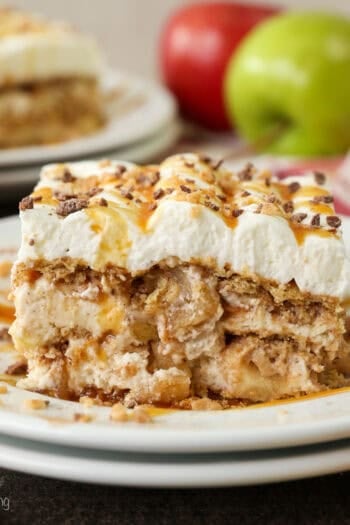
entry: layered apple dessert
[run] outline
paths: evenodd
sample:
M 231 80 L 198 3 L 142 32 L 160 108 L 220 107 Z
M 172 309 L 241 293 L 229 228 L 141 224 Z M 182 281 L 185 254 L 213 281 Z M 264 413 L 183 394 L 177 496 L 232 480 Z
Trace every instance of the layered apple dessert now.
M 99 78 L 102 61 L 99 51 L 94 41 L 61 23 L 48 21 L 40 17 L 9 8 L 1 8 L 0 13 L 0 148 L 40 144 L 56 143 L 91 133 L 103 125 L 105 118 L 105 113 L 102 94 L 99 85 Z
M 32 194 L 21 201 L 22 243 L 12 275 L 16 317 L 11 332 L 16 348 L 28 360 L 28 374 L 21 384 L 25 388 L 69 399 L 90 396 L 111 402 L 122 401 L 128 406 L 146 403 L 185 407 L 189 399 L 214 399 L 223 403 L 267 401 L 314 392 L 345 384 L 349 353 L 346 331 L 346 302 L 349 297 L 350 270 L 341 233 L 341 220 L 335 213 L 326 178 L 322 173 L 309 173 L 301 177 L 290 177 L 282 181 L 250 164 L 234 174 L 206 156 L 184 154 L 168 158 L 159 165 L 139 166 L 128 163 L 108 160 L 49 165 L 42 169 L 40 181 Z

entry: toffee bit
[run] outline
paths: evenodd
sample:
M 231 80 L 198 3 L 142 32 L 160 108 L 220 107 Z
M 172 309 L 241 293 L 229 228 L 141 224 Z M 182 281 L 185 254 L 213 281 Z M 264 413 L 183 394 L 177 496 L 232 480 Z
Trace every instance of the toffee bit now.
M 132 200 L 133 198 L 133 196 L 130 189 L 128 189 L 122 188 L 120 191 L 121 195 L 125 198 L 129 200 Z
M 104 207 L 108 207 L 108 201 L 104 198 L 100 198 L 97 203 L 99 206 Z
M 188 187 L 184 185 L 181 184 L 180 187 L 181 190 L 186 193 L 191 193 L 192 190 Z
M 318 185 L 324 185 L 326 181 L 326 177 L 324 173 L 316 171 L 314 173 L 315 180 Z
M 213 210 L 214 211 L 219 211 L 220 208 L 215 203 L 206 201 L 205 200 L 204 205 L 207 207 Z
M 288 190 L 289 188 L 290 193 L 296 193 L 301 187 L 300 183 L 298 182 L 293 182 L 288 185 Z
M 321 196 L 316 196 L 313 198 L 313 202 L 318 203 L 324 203 L 329 204 L 334 202 L 334 199 L 332 195 L 325 195 Z
M 294 222 L 299 223 L 303 222 L 307 217 L 307 214 L 302 212 L 298 213 L 297 213 L 291 216 L 291 220 Z
M 283 204 L 283 208 L 286 213 L 293 213 L 294 211 L 294 205 L 292 201 L 288 201 Z
M 32 197 L 28 196 L 26 196 L 20 201 L 19 206 L 19 210 L 22 211 L 23 211 L 35 208 L 34 207 L 34 202 Z
M 84 199 L 74 198 L 71 199 L 66 201 L 60 202 L 56 209 L 56 211 L 57 215 L 65 217 L 71 214 L 81 210 L 88 207 L 88 200 Z
M 232 216 L 236 218 L 238 218 L 242 213 L 243 215 L 243 210 L 241 209 L 234 209 L 232 212 Z
M 212 167 L 214 170 L 218 170 L 220 168 L 224 161 L 224 159 L 222 159 L 218 160 L 214 165 L 213 163 Z
M 61 177 L 62 182 L 67 183 L 72 183 L 76 181 L 77 179 L 76 177 L 72 175 L 70 171 L 67 169 L 65 169 L 63 173 L 62 178 Z
M 6 369 L 5 373 L 12 376 L 21 375 L 23 375 L 27 373 L 27 361 L 25 360 L 20 360 L 11 365 Z
M 326 220 L 328 225 L 333 228 L 339 228 L 341 225 L 341 219 L 337 216 L 327 216 Z
M 226 197 L 225 195 L 221 195 L 220 194 L 216 195 L 217 198 L 223 202 L 226 202 Z
M 157 189 L 153 194 L 153 196 L 155 199 L 159 199 L 162 198 L 165 194 L 164 190 L 161 188 Z
M 28 243 L 30 246 L 34 246 L 35 242 L 35 241 L 32 237 L 28 242 Z
M 311 221 L 311 225 L 315 227 L 319 227 L 320 225 L 320 214 L 316 214 L 316 216 L 315 214 Z
M 252 179 L 253 174 L 254 166 L 251 162 L 248 162 L 242 170 L 237 173 L 237 175 L 240 181 L 251 181 Z

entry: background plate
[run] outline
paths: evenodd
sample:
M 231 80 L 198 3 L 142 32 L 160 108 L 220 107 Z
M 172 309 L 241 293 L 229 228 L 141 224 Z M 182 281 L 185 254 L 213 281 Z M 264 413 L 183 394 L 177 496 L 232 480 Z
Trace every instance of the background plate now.
M 107 93 L 114 91 L 121 94 L 114 101 L 108 104 L 109 121 L 101 130 L 93 134 L 67 142 L 53 145 L 23 147 L 0 150 L 0 168 L 14 166 L 44 163 L 81 157 L 123 147 L 146 138 L 158 131 L 176 116 L 176 104 L 173 98 L 167 90 L 158 84 L 125 73 L 109 70 L 104 73 L 102 80 L 103 90 Z

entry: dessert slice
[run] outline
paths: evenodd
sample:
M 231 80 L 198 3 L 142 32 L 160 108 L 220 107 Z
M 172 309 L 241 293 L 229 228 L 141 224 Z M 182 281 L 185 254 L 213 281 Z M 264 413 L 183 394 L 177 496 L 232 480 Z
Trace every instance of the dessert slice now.
M 158 166 L 139 166 L 116 161 L 85 162 L 45 166 L 40 181 L 33 193 L 21 201 L 22 243 L 13 274 L 13 291 L 17 318 L 11 330 L 16 349 L 28 359 L 29 372 L 22 387 L 62 397 L 97 396 L 106 401 L 122 400 L 127 404 L 148 403 L 189 406 L 187 400 L 194 397 L 253 402 L 273 400 L 344 385 L 349 350 L 345 327 L 350 271 L 341 234 L 341 219 L 334 214 L 333 201 L 323 173 L 311 173 L 281 181 L 249 164 L 239 173 L 231 173 L 207 157 L 185 154 L 168 158 Z
M 0 12 L 0 148 L 65 141 L 78 136 L 88 134 L 100 127 L 105 120 L 102 96 L 97 82 L 101 67 L 101 57 L 94 42 L 65 25 L 47 21 L 42 18 L 13 9 L 2 8 Z

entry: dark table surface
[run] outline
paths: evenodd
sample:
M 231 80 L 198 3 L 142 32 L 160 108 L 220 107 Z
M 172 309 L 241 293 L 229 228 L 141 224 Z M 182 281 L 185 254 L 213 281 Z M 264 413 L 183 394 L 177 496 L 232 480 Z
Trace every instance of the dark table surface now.
M 159 525 L 172 524 L 239 525 L 252 524 L 257 525 L 268 524 L 275 525 L 304 524 L 327 525 L 350 523 L 350 473 L 272 485 L 215 489 L 165 490 L 110 487 L 58 481 L 0 469 L 0 524 L 64 524 L 106 524 L 125 525 L 144 524 Z M 0 205 L 0 217 L 17 213 L 17 201 Z

